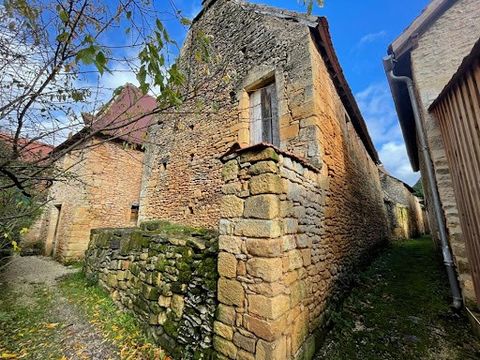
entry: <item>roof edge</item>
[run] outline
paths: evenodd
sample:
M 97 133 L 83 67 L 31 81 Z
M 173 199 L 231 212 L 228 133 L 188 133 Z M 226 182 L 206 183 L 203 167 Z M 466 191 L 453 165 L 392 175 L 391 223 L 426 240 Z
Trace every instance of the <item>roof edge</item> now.
M 433 0 L 423 9 L 420 15 L 416 17 L 412 23 L 389 45 L 389 54 L 394 53 L 398 59 L 399 58 L 409 51 L 415 46 L 417 37 L 422 34 L 442 15 L 458 0 Z
M 324 17 L 319 17 L 319 23 L 316 28 L 316 39 L 317 45 L 321 47 L 320 51 L 335 86 L 342 102 L 353 124 L 356 131 L 373 161 L 377 164 L 381 163 L 377 152 L 369 133 L 364 119 L 341 67 L 332 42 L 327 19 Z M 322 48 L 324 53 L 322 55 Z

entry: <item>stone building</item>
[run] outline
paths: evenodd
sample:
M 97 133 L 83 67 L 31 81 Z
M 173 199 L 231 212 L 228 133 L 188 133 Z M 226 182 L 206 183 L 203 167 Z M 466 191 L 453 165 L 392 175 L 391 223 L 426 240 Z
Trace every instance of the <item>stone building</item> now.
M 186 93 L 199 95 L 181 105 L 176 116 L 162 116 L 149 132 L 149 143 L 155 142 L 155 146 L 147 145 L 140 203 L 140 221 L 162 220 L 219 230 L 218 279 L 218 312 L 213 343 L 221 358 L 240 359 L 276 359 L 311 358 L 315 349 L 315 335 L 328 318 L 328 310 L 335 306 L 335 300 L 347 286 L 354 269 L 367 260 L 372 252 L 388 238 L 387 221 L 377 164 L 379 160 L 357 105 L 341 69 L 332 44 L 326 19 L 235 0 L 211 0 L 203 2 L 203 9 L 194 21 L 183 48 L 178 65 L 186 74 Z M 156 260 L 145 253 L 146 262 L 139 274 L 130 274 L 127 282 L 112 290 L 122 292 L 126 286 L 138 286 L 149 279 Z M 92 257 L 107 253 L 101 248 L 91 250 Z M 160 337 L 168 330 L 156 324 Z M 144 301 L 139 294 L 135 301 Z
M 472 278 L 460 221 L 458 208 L 452 184 L 452 178 L 438 121 L 433 116 L 428 109 L 457 70 L 463 60 L 469 53 L 480 36 L 480 2 L 476 0 L 433 0 L 422 13 L 389 47 L 388 53 L 394 55 L 396 62 L 394 71 L 396 75 L 404 75 L 413 79 L 416 93 L 416 101 L 420 109 L 420 114 L 434 168 L 451 248 L 453 253 L 465 302 L 473 305 L 477 302 L 473 287 Z M 411 103 L 405 86 L 397 83 L 390 84 L 413 171 L 421 171 L 424 175 L 426 170 L 420 154 Z M 426 201 L 433 238 L 437 237 L 438 228 L 434 216 L 429 186 L 425 182 L 427 177 L 423 176 Z
M 380 171 L 380 176 L 382 187 L 384 191 L 384 200 L 387 211 L 387 217 L 390 234 L 392 239 L 405 239 L 418 237 L 428 232 L 428 221 L 424 215 L 424 208 L 419 198 L 415 194 L 415 190 L 407 184 L 383 171 Z
M 55 182 L 48 192 L 50 200 L 39 221 L 35 226 L 39 231 L 41 240 L 44 244 L 45 253 L 63 261 L 67 261 L 82 258 L 88 246 L 91 229 L 101 227 L 116 227 L 135 226 L 138 218 L 139 198 L 144 153 L 142 147 L 148 126 L 152 120 L 151 116 L 139 118 L 157 105 L 155 99 L 147 95 L 143 97 L 139 90 L 132 85 L 128 84 L 93 118 L 86 117 L 86 127 L 55 148 L 52 154 L 57 153 L 81 140 L 81 145 L 59 159 L 56 165 L 70 177 L 68 181 Z M 92 130 L 97 133 L 83 141 Z M 126 126 L 117 129 L 122 120 Z M 131 121 L 137 117 L 138 121 Z

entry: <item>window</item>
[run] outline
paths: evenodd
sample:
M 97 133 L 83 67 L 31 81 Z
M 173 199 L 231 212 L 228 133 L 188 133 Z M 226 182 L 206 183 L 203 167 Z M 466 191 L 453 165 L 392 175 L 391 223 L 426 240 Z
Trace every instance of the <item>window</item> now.
M 250 93 L 250 141 L 252 145 L 262 142 L 270 143 L 276 146 L 280 146 L 278 117 L 277 104 L 277 99 L 275 83 L 271 83 L 271 84 Z
M 131 207 L 130 218 L 130 222 L 135 223 L 138 221 L 139 213 L 139 205 L 137 204 L 133 204 Z

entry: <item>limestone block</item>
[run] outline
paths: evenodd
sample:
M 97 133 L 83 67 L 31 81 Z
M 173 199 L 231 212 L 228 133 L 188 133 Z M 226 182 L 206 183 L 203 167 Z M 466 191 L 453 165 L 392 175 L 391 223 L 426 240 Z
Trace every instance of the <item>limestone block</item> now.
M 283 220 L 283 225 L 284 233 L 287 234 L 293 234 L 297 233 L 298 229 L 298 220 L 293 218 L 288 218 Z
M 178 317 L 176 318 L 180 318 L 182 316 L 184 307 L 185 305 L 183 296 L 174 294 L 172 297 L 171 302 L 171 309 L 175 314 Z
M 269 194 L 267 195 L 259 195 L 250 197 L 246 199 L 245 204 L 245 209 L 244 216 L 248 218 L 269 219 L 274 219 L 279 215 L 280 203 L 278 196 Z
M 261 283 L 249 284 L 249 289 L 255 293 L 265 295 L 269 297 L 276 296 L 276 295 L 281 294 L 285 292 L 285 286 L 277 282 L 270 283 L 266 282 Z
M 277 258 L 252 258 L 247 261 L 247 272 L 251 275 L 262 279 L 268 282 L 273 282 L 279 280 L 282 276 L 282 263 L 281 259 Z
M 249 167 L 248 172 L 248 174 L 253 175 L 257 175 L 265 173 L 276 173 L 278 172 L 278 168 L 277 164 L 273 161 L 262 161 L 257 163 L 256 163 Z
M 275 341 L 269 342 L 263 340 L 259 340 L 257 345 L 256 356 L 255 360 L 282 360 L 287 359 L 287 355 L 286 338 L 282 337 Z
M 235 278 L 237 274 L 237 260 L 234 255 L 231 254 L 226 252 L 220 252 L 218 256 L 218 272 L 220 276 L 223 276 L 229 278 Z
M 289 309 L 290 305 L 290 301 L 289 297 L 284 295 L 280 295 L 273 297 L 268 297 L 261 295 L 247 295 L 248 305 L 248 311 L 253 314 L 270 319 L 276 319 L 285 313 Z
M 251 195 L 264 194 L 278 194 L 282 193 L 283 188 L 282 183 L 280 176 L 273 174 L 265 173 L 267 174 L 263 174 L 256 176 L 252 177 L 249 181 L 249 187 Z
M 255 360 L 255 356 L 253 354 L 243 350 L 239 350 L 237 354 L 237 360 Z
M 246 244 L 247 252 L 251 255 L 262 257 L 278 257 L 283 253 L 284 249 L 284 239 L 281 237 L 274 239 L 247 239 Z
M 240 194 L 242 190 L 242 186 L 241 184 L 237 182 L 232 182 L 234 183 L 230 183 L 223 185 L 222 189 L 222 193 L 226 195 L 238 195 Z
M 260 338 L 270 342 L 275 340 L 281 336 L 286 327 L 285 317 L 281 317 L 275 320 L 265 320 L 252 316 L 248 314 L 244 314 L 244 324 L 246 329 L 250 331 Z
M 279 160 L 279 156 L 276 151 L 272 148 L 267 148 L 257 152 L 252 151 L 240 155 L 240 161 L 241 163 L 245 163 L 247 162 L 252 163 L 260 161 L 266 161 L 270 160 L 276 162 L 280 161 Z
M 241 307 L 243 306 L 244 296 L 245 298 L 244 289 L 239 281 L 229 279 L 220 278 L 218 282 L 218 300 L 222 303 L 228 305 L 235 305 Z
M 242 239 L 238 237 L 230 236 L 226 235 L 223 235 L 219 236 L 219 250 L 222 250 L 231 253 L 236 254 L 240 254 L 241 252 Z
M 287 253 L 288 263 L 287 262 L 288 266 L 287 269 L 291 271 L 299 268 L 303 266 L 303 258 L 302 254 L 300 250 L 292 250 Z
M 251 353 L 255 352 L 256 339 L 254 338 L 245 336 L 238 332 L 234 332 L 236 333 L 233 336 L 233 343 L 239 348 L 247 351 Z
M 217 309 L 216 318 L 220 321 L 224 323 L 229 325 L 233 325 L 235 322 L 236 313 L 235 312 L 235 308 L 233 307 L 222 304 L 218 304 Z
M 234 235 L 243 236 L 253 237 L 258 238 L 278 238 L 281 234 L 281 227 L 279 221 L 275 220 L 264 220 L 242 219 L 235 226 L 234 231 Z
M 222 172 L 222 177 L 224 181 L 227 181 L 236 179 L 238 175 L 239 167 L 237 160 L 233 159 L 235 160 L 231 160 L 224 164 L 224 166 Z
M 224 338 L 224 339 L 231 340 L 233 339 L 233 328 L 230 326 L 226 325 L 221 322 L 215 320 L 214 325 L 214 333 Z
M 237 354 L 237 349 L 235 345 L 230 341 L 223 338 L 219 336 L 214 336 L 213 342 L 214 348 L 215 350 L 231 359 L 235 359 Z
M 221 208 L 220 213 L 222 217 L 227 218 L 231 218 L 240 217 L 243 215 L 244 205 L 244 200 L 241 199 L 234 195 L 225 195 L 222 199 L 221 204 Z
M 168 297 L 161 295 L 160 295 L 158 300 L 158 304 L 163 307 L 165 308 L 169 308 L 171 304 L 172 298 L 173 297 Z
M 294 323 L 292 330 L 291 340 L 292 352 L 294 353 L 300 348 L 304 341 L 308 333 L 308 315 L 304 312 L 299 316 L 298 316 Z
M 110 275 L 109 273 L 106 280 L 107 286 L 112 287 L 112 288 L 117 286 L 118 282 L 117 277 L 115 274 L 111 273 Z

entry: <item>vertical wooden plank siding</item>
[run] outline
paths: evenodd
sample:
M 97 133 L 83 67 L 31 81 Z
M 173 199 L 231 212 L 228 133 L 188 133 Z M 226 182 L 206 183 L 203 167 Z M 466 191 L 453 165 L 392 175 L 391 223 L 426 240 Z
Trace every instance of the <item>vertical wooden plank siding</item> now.
M 444 143 L 448 161 L 453 180 L 453 185 L 458 207 L 461 225 L 474 284 L 477 299 L 480 306 L 480 86 L 480 61 L 478 57 L 471 65 L 462 69 L 462 73 L 457 74 L 453 83 L 439 96 L 430 109 L 438 120 Z

